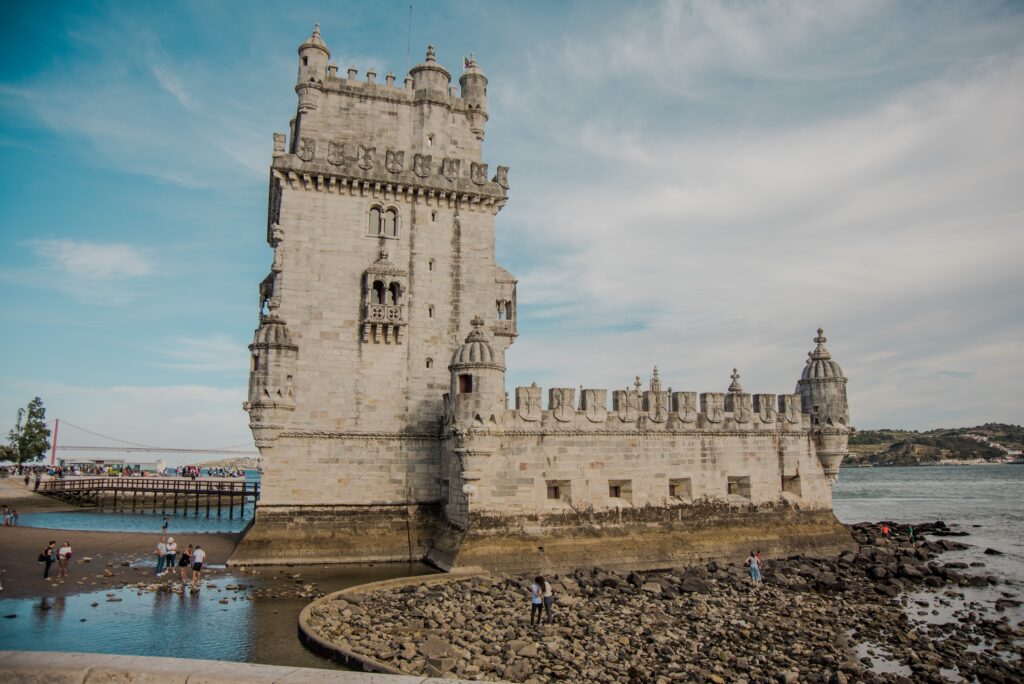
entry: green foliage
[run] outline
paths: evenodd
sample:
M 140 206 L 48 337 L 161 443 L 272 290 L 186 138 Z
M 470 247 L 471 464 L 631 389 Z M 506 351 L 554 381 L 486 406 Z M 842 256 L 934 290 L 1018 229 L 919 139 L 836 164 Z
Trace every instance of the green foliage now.
M 17 413 L 16 425 L 9 433 L 9 443 L 5 450 L 5 458 L 19 463 L 42 460 L 46 455 L 50 447 L 50 431 L 46 424 L 44 407 L 41 398 L 35 397 L 25 409 L 19 409 Z
M 864 464 L 879 465 L 915 465 L 941 462 L 948 459 L 972 459 L 1001 460 L 1006 457 L 1006 453 L 992 444 L 996 443 L 1010 450 L 1024 450 L 1024 430 L 1021 426 L 991 423 L 971 428 L 939 429 L 923 432 L 887 429 L 858 431 L 849 438 L 851 453 L 845 464 L 850 465 Z M 975 437 L 986 437 L 990 442 L 980 441 Z

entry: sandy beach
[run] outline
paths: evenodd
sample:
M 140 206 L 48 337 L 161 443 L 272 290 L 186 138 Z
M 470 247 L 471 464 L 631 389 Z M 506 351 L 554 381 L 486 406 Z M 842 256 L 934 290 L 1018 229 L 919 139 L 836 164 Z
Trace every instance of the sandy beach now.
M 0 527 L 0 581 L 4 587 L 0 596 L 8 598 L 59 596 L 153 580 L 155 568 L 154 550 L 160 539 L 160 533 L 116 532 L 100 532 L 21 527 Z M 0 504 L 15 508 L 20 514 L 73 510 L 77 509 L 33 492 L 17 479 L 0 480 Z M 234 549 L 241 535 L 237 533 L 183 533 L 176 535 L 172 527 L 169 531 L 182 550 L 190 543 L 201 545 L 208 555 L 208 565 L 223 565 Z M 37 562 L 37 556 L 51 539 L 59 545 L 68 540 L 74 552 L 67 579 L 56 579 L 58 567 L 55 563 L 50 572 L 52 580 L 43 580 L 44 564 Z M 210 568 L 210 576 L 218 574 L 218 570 Z

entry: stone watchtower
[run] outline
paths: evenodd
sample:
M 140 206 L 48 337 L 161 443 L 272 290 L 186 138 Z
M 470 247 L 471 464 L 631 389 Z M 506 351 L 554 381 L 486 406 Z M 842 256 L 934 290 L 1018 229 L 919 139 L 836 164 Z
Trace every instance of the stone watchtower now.
M 481 157 L 488 113 L 487 79 L 474 58 L 467 59 L 457 88 L 431 48 L 403 81 L 368 70 L 361 79 L 354 65 L 340 74 L 317 27 L 298 49 L 297 108 L 288 134 L 275 134 L 269 184 L 267 242 L 275 251 L 270 273 L 260 286 L 260 323 L 253 340 L 248 413 L 265 474 L 256 521 L 232 561 L 326 559 L 373 560 L 417 558 L 442 499 L 440 428 L 446 409 L 443 396 L 450 385 L 449 358 L 467 335 L 486 333 L 498 358 L 516 338 L 516 279 L 495 263 L 495 216 L 507 201 L 508 169 L 499 165 L 492 173 Z M 349 535 L 358 528 L 359 544 Z
M 849 414 L 846 389 L 847 379 L 838 363 L 833 360 L 830 352 L 825 346 L 827 339 L 822 328 L 817 328 L 816 349 L 809 352 L 805 367 L 795 390 L 800 394 L 803 413 L 809 414 L 811 431 L 816 443 L 818 459 L 822 462 L 826 476 L 833 484 L 838 477 L 840 463 L 847 453 L 849 429 Z

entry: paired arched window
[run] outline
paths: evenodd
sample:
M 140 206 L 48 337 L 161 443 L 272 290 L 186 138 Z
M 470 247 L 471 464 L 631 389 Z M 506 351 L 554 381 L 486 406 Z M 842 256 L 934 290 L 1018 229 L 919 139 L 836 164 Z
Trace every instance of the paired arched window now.
M 398 239 L 400 230 L 400 218 L 397 208 L 393 207 L 384 207 L 377 205 L 373 205 L 369 211 L 368 218 L 367 235 L 375 237 L 382 237 Z
M 373 304 L 385 304 L 385 284 L 379 280 L 373 283 Z

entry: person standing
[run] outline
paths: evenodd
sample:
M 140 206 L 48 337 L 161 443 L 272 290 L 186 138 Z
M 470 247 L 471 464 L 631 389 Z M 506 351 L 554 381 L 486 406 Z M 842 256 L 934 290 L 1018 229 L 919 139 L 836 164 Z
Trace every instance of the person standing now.
M 12 519 L 12 525 L 17 527 L 18 523 L 18 513 L 16 509 L 12 509 L 11 515 Z
M 169 537 L 166 546 L 166 572 L 173 574 L 177 552 L 177 545 L 173 537 Z
M 59 572 L 58 577 L 68 577 L 68 567 L 72 554 L 72 549 L 69 541 L 66 540 L 58 551 Z
M 52 565 L 57 559 L 57 549 L 55 540 L 51 540 L 48 545 L 43 551 L 41 555 L 44 557 L 45 566 L 43 580 L 50 580 L 49 575 L 50 569 Z
M 544 581 L 542 577 L 537 576 L 530 588 L 531 594 L 531 608 L 530 623 L 532 627 L 535 623 L 535 618 L 537 624 L 542 624 L 543 589 Z
M 166 545 L 164 537 L 161 538 L 156 548 L 155 552 L 157 559 L 156 575 L 159 576 L 163 574 L 166 558 Z
M 201 579 L 201 573 L 206 554 L 199 545 L 196 545 L 192 554 L 192 580 L 193 586 L 198 586 Z
M 182 583 L 187 583 L 187 572 L 192 563 L 193 548 L 190 543 L 182 553 L 178 562 L 178 566 L 180 569 Z
M 760 571 L 757 556 L 754 550 L 751 550 L 749 555 L 744 564 L 749 567 L 751 578 L 752 581 L 755 585 L 761 581 Z
M 10 526 L 10 512 L 7 506 L 3 504 L 3 526 Z
M 908 525 L 908 530 L 910 541 L 912 546 L 916 546 L 915 533 L 914 527 L 912 525 Z
M 549 625 L 553 624 L 553 618 L 552 611 L 554 599 L 553 589 L 550 583 L 542 578 L 542 591 L 543 603 L 546 615 L 547 623 Z

